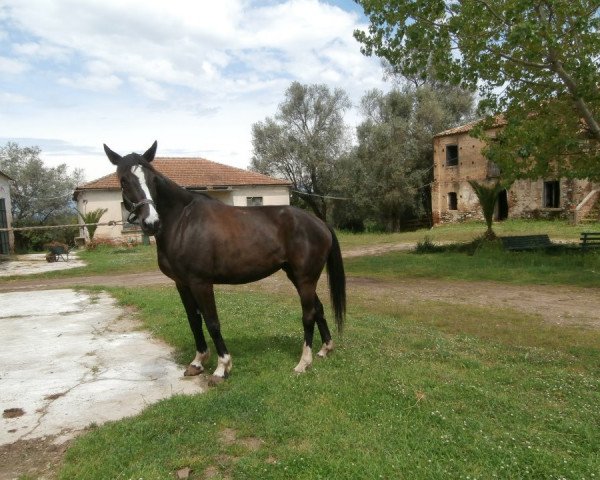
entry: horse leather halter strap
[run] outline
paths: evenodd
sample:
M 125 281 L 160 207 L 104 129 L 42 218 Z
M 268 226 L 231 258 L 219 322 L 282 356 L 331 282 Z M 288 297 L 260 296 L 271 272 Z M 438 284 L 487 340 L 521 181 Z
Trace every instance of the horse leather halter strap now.
M 150 199 L 145 198 L 136 203 L 132 202 L 125 194 L 122 190 L 122 195 L 125 200 L 131 205 L 131 208 L 126 208 L 129 213 L 127 220 L 128 223 L 133 224 L 137 221 L 138 217 L 137 210 L 144 205 L 151 205 L 155 206 L 154 202 Z

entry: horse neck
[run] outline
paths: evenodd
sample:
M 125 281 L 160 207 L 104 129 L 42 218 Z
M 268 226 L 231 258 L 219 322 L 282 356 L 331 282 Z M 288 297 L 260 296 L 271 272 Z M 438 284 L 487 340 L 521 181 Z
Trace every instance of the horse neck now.
M 192 194 L 184 188 L 178 185 L 167 177 L 166 177 L 152 169 L 150 183 L 153 187 L 150 187 L 150 193 L 155 204 L 159 215 L 167 213 L 172 209 L 182 208 L 192 201 Z

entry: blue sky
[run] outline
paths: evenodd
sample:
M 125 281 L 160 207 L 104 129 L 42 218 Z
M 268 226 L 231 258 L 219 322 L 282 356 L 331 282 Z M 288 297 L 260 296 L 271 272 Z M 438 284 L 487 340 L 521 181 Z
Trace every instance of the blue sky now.
M 362 56 L 352 30 L 367 26 L 361 8 L 350 0 L 218 0 L 25 0 L 1 0 L 0 9 L 0 146 L 9 141 L 42 147 L 42 159 L 49 165 L 63 164 L 84 169 L 88 181 L 111 172 L 113 167 L 103 155 L 103 142 L 119 153 L 141 152 L 158 139 L 158 156 L 199 156 L 246 169 L 251 159 L 251 125 L 275 113 L 290 82 L 321 83 L 345 89 L 356 106 L 365 90 L 385 87 L 379 60 Z M 356 124 L 357 110 L 348 113 L 347 122 Z

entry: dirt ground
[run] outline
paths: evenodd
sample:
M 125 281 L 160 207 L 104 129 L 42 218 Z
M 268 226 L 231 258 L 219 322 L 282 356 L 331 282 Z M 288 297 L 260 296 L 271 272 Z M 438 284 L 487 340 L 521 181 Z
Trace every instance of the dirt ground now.
M 475 282 L 428 279 L 402 279 L 391 281 L 376 280 L 368 278 L 350 277 L 347 280 L 350 303 L 353 295 L 369 295 L 375 298 L 392 297 L 398 302 L 412 302 L 422 300 L 440 301 L 445 303 L 509 308 L 529 314 L 539 315 L 543 319 L 554 324 L 577 325 L 600 329 L 600 288 L 591 288 L 556 286 L 531 286 L 513 285 L 496 282 Z M 96 285 L 113 287 L 120 286 L 172 284 L 171 280 L 158 271 L 136 274 L 93 276 L 69 279 L 43 280 L 26 279 L 0 283 L 0 292 L 26 290 L 33 290 L 89 286 Z M 279 273 L 256 283 L 240 286 L 220 286 L 216 288 L 228 289 L 289 292 L 295 294 L 291 285 L 283 273 Z M 374 255 L 392 251 L 414 249 L 414 244 L 399 243 L 351 249 L 343 254 L 345 258 L 366 255 Z M 320 287 L 325 288 L 326 281 L 321 280 Z M 322 297 L 327 298 L 325 291 Z
M 420 301 L 438 301 L 450 304 L 482 306 L 496 306 L 534 315 L 552 324 L 600 328 L 600 288 L 588 288 L 557 286 L 523 286 L 489 282 L 450 281 L 431 279 L 405 279 L 385 281 L 350 276 L 347 280 L 349 304 L 354 296 L 368 297 L 377 302 L 390 297 L 398 304 Z M 158 271 L 137 274 L 92 276 L 80 278 L 48 280 L 22 279 L 0 283 L 0 292 L 78 287 L 97 285 L 113 287 L 170 284 L 173 282 Z M 34 443 L 20 442 L 0 448 L 0 465 L 10 465 L 17 461 L 26 466 L 33 478 L 53 478 L 67 445 L 56 446 L 50 440 Z M 224 290 L 289 292 L 295 296 L 293 288 L 285 276 L 280 272 L 262 281 L 242 286 L 218 286 Z M 344 256 L 349 257 L 367 254 L 377 254 L 393 250 L 404 250 L 414 247 L 404 244 L 397 244 L 350 250 Z M 12 478 L 9 467 L 0 468 L 0 480 Z M 322 296 L 326 298 L 326 281 L 321 281 Z

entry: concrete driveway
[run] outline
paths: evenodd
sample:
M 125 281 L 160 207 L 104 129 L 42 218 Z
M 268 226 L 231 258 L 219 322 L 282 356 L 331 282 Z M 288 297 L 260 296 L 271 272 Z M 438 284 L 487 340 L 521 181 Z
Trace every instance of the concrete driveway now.
M 182 377 L 183 368 L 173 362 L 171 348 L 138 329 L 137 323 L 106 294 L 90 294 L 65 289 L 55 290 L 0 293 L 0 411 L 0 446 L 22 440 L 53 436 L 56 443 L 62 443 L 92 423 L 98 424 L 136 414 L 151 403 L 176 394 L 190 394 L 202 392 L 204 388 L 197 377 Z
M 87 264 L 77 257 L 77 252 L 72 252 L 69 256 L 69 261 L 60 260 L 56 262 L 47 262 L 45 253 L 39 254 L 26 254 L 13 257 L 8 261 L 0 261 L 0 276 L 7 276 L 28 275 L 54 271 L 81 267 Z

